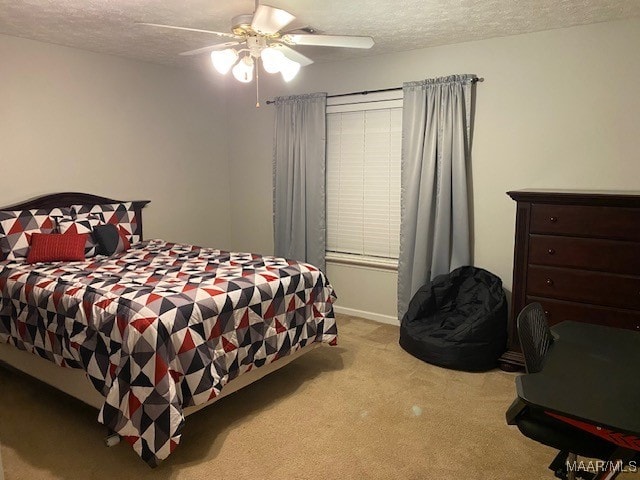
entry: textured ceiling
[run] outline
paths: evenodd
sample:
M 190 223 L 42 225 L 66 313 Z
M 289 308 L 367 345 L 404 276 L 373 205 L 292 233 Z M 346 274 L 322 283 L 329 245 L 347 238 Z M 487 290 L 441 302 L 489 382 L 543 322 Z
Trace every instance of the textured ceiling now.
M 335 34 L 371 35 L 377 44 L 370 50 L 309 47 L 296 47 L 317 62 L 323 62 L 524 33 L 640 16 L 640 0 L 314 0 L 263 0 L 267 4 L 286 9 L 297 16 L 296 25 L 310 25 L 320 33 Z M 254 8 L 253 0 L 0 0 L 0 33 L 163 64 L 189 67 L 201 64 L 202 59 L 178 56 L 179 52 L 219 43 L 218 37 L 208 34 L 173 31 L 133 25 L 137 22 L 162 23 L 228 32 L 231 17 L 243 13 L 251 13 Z

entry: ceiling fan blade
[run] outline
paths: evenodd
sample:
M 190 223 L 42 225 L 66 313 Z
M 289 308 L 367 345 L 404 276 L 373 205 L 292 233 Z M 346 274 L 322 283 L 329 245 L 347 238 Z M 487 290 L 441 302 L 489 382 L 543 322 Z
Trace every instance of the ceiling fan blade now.
M 304 22 L 300 21 L 292 21 L 287 27 L 286 31 L 281 31 L 282 35 L 287 34 L 292 34 L 296 33 L 303 34 L 315 33 L 316 29 L 310 25 Z
M 176 26 L 160 24 L 148 23 L 139 22 L 135 24 L 138 25 L 149 26 L 185 31 L 190 31 L 195 32 L 212 34 L 224 37 L 232 38 L 236 39 L 241 38 L 234 34 L 200 29 L 192 28 Z
M 179 55 L 184 56 L 199 55 L 197 54 L 205 53 L 216 50 L 228 48 L 239 44 L 242 42 L 232 41 L 200 48 L 180 53 Z
M 281 39 L 286 43 L 296 45 L 304 45 L 351 48 L 370 49 L 374 44 L 373 37 L 363 36 L 329 35 L 301 34 L 286 34 Z
M 300 53 L 284 44 L 280 43 L 276 43 L 269 46 L 276 48 L 282 52 L 288 59 L 294 61 L 298 63 L 302 66 L 306 66 L 312 64 L 313 60 Z
M 295 19 L 295 16 L 284 10 L 266 5 L 259 5 L 254 14 L 251 25 L 252 29 L 258 33 L 266 35 L 271 35 L 276 33 L 289 24 Z

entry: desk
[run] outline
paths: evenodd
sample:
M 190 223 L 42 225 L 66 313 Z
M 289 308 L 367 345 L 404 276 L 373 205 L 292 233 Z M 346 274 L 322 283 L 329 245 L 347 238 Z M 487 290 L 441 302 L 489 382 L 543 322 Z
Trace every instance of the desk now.
M 516 379 L 517 395 L 524 403 L 541 409 L 566 422 L 610 441 L 629 453 L 640 453 L 640 332 L 636 332 L 597 325 L 574 322 L 562 322 L 552 329 L 555 339 L 545 358 L 545 363 L 542 372 L 523 375 Z M 614 478 L 604 476 L 596 478 Z

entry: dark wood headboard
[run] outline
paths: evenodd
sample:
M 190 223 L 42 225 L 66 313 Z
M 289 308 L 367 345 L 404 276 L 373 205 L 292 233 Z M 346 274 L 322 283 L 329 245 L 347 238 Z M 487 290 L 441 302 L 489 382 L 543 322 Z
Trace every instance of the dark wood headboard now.
M 69 207 L 73 205 L 92 205 L 129 202 L 129 200 L 118 200 L 100 196 L 85 193 L 71 192 L 64 192 L 62 193 L 55 193 L 33 198 L 21 203 L 0 208 L 0 210 L 16 210 L 39 209 L 52 209 L 58 207 Z M 135 234 L 140 235 L 141 240 L 143 238 L 142 221 L 142 209 L 151 201 L 147 200 L 141 200 L 139 201 L 131 201 L 136 214 L 137 222 L 137 228 Z

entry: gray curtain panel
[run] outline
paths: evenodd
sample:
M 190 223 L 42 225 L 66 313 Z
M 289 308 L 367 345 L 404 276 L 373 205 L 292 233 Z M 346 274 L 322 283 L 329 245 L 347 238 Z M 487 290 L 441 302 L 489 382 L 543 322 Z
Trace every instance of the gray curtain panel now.
M 476 77 L 472 75 L 456 75 L 403 84 L 403 129 L 401 175 L 401 225 L 398 273 L 398 316 L 402 318 L 414 293 L 429 280 L 470 262 L 470 238 L 466 171 L 470 148 L 472 86 Z
M 304 95 L 275 98 L 276 117 L 275 128 L 273 181 L 274 189 L 274 233 L 275 255 L 308 262 L 325 271 L 325 245 L 326 241 L 325 202 L 326 126 L 326 92 Z

